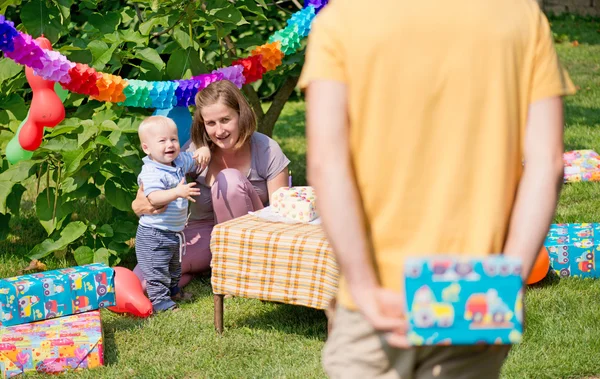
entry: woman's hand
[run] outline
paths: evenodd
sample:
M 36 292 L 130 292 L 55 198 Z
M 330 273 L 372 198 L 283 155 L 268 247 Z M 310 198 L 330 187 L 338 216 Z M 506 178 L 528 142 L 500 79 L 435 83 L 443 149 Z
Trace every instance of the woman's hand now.
M 142 183 L 139 188 L 135 199 L 132 203 L 132 208 L 135 213 L 139 217 L 144 214 L 158 214 L 163 213 L 166 209 L 166 205 L 159 208 L 154 207 L 147 198 L 144 194 L 143 185 Z

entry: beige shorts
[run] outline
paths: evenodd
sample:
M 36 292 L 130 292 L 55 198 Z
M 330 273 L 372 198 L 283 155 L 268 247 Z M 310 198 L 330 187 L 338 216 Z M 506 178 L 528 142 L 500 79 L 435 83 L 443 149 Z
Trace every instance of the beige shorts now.
M 499 377 L 501 367 L 511 346 L 503 345 L 436 346 L 401 349 L 391 348 L 382 337 L 363 317 L 360 313 L 338 306 L 336 310 L 332 329 L 323 351 L 323 364 L 328 377 L 349 379 L 354 378 L 368 379 L 373 378 L 389 379 L 462 378 L 483 378 L 490 379 Z

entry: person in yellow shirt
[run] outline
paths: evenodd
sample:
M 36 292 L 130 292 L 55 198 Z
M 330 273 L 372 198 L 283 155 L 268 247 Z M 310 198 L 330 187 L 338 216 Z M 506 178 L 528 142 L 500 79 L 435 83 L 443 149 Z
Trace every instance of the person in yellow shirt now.
M 323 363 L 327 374 L 336 378 L 425 378 L 434 377 L 489 378 L 498 376 L 509 346 L 443 346 L 409 348 L 407 343 L 402 268 L 404 257 L 452 254 L 480 257 L 499 253 L 523 259 L 523 279 L 527 277 L 551 223 L 562 183 L 563 161 L 563 95 L 575 93 L 573 84 L 558 62 L 548 21 L 534 0 L 422 0 L 416 1 L 384 0 L 368 3 L 356 0 L 332 0 L 314 19 L 300 85 L 307 92 L 308 181 L 317 191 L 319 212 L 342 273 L 333 329 L 324 348 Z

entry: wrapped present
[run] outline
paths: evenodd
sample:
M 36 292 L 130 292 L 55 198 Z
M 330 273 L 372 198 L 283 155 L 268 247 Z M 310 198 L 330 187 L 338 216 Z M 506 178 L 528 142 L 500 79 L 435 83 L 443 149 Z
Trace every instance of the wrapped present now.
M 520 260 L 507 258 L 502 256 L 492 256 L 482 259 L 465 259 L 445 257 L 426 259 L 408 259 L 405 264 L 405 279 L 406 301 L 410 324 L 408 335 L 409 341 L 413 346 L 430 345 L 512 344 L 522 341 L 523 319 L 523 286 Z
M 71 370 L 86 369 L 103 366 L 103 339 L 100 314 L 98 310 L 85 313 L 4 328 L 0 328 L 0 373 L 6 378 L 30 372 L 35 372 L 55 374 Z
M 594 150 L 576 150 L 563 153 L 564 169 L 564 181 L 567 182 L 595 181 L 600 181 L 600 156 Z
M 0 326 L 10 326 L 84 312 L 96 309 L 115 305 L 114 270 L 103 264 L 92 264 L 14 277 L 0 280 Z
M 590 277 L 595 278 L 600 277 L 600 271 L 596 266 L 596 261 L 595 256 L 597 251 L 600 251 L 600 224 L 596 223 L 584 223 L 576 224 L 552 224 L 544 244 L 549 254 L 552 269 L 561 277 Z

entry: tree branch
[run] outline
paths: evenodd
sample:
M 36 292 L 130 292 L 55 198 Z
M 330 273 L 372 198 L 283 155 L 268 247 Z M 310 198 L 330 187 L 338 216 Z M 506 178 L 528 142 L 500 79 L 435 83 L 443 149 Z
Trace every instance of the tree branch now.
M 142 23 L 144 22 L 142 14 L 138 4 L 134 2 L 133 5 L 135 9 L 136 13 L 140 23 Z
M 286 80 L 279 90 L 276 93 L 272 103 L 259 125 L 259 131 L 265 135 L 272 136 L 274 130 L 274 126 L 278 118 L 282 111 L 284 106 L 297 85 L 300 76 L 288 76 Z
M 248 99 L 250 104 L 254 110 L 257 117 L 257 123 L 260 125 L 264 117 L 264 112 L 262 108 L 261 102 L 256 91 L 254 89 L 250 84 L 243 84 L 242 90 Z

